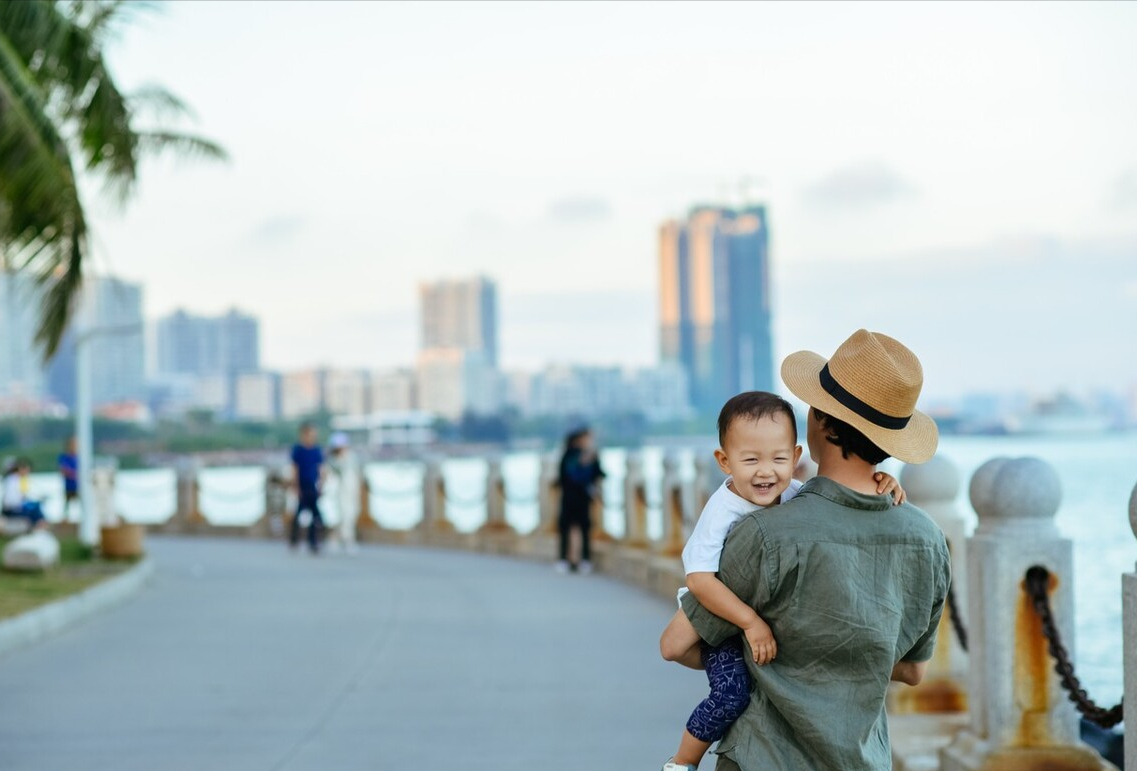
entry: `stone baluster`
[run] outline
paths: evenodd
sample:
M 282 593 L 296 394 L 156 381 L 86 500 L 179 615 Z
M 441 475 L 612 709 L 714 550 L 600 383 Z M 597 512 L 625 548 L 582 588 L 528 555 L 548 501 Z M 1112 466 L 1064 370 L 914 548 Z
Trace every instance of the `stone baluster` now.
M 537 532 L 554 535 L 559 532 L 560 490 L 559 485 L 559 457 L 553 453 L 542 456 L 541 461 L 538 492 L 539 520 Z
M 286 477 L 286 471 L 278 464 L 265 466 L 264 511 L 262 518 L 251 529 L 258 534 L 276 537 L 284 536 L 284 524 L 287 514 L 288 483 Z
M 94 509 L 97 521 L 101 527 L 112 527 L 120 524 L 120 519 L 115 511 L 114 502 L 115 468 L 106 466 L 97 466 L 92 469 L 91 480 Z
M 627 458 L 627 471 L 624 482 L 625 488 L 624 497 L 626 526 L 623 543 L 628 546 L 643 548 L 648 546 L 649 542 L 647 534 L 647 503 L 641 456 L 638 452 L 629 452 Z
M 506 521 L 505 512 L 506 500 L 504 478 L 502 470 L 502 463 L 499 457 L 488 458 L 486 490 L 486 520 L 479 530 L 480 533 L 492 533 L 511 534 L 515 532 L 513 527 Z
M 382 529 L 377 519 L 378 513 L 372 510 L 373 503 L 370 483 L 366 474 L 361 471 L 359 484 L 360 505 L 359 514 L 356 524 L 357 540 L 369 540 L 377 536 Z
M 445 483 L 441 467 L 441 459 L 434 457 L 426 460 L 423 478 L 423 508 L 422 519 L 418 526 L 418 530 L 429 533 L 450 533 L 454 531 L 454 527 L 447 517 Z
M 669 452 L 663 457 L 662 500 L 663 537 L 658 546 L 659 553 L 665 556 L 677 557 L 681 554 L 686 541 L 685 486 L 679 476 L 678 459 L 674 453 Z
M 199 487 L 198 478 L 201 466 L 200 462 L 195 458 L 187 456 L 179 459 L 176 471 L 177 475 L 177 511 L 175 518 L 178 524 L 178 529 L 204 524 L 205 520 L 200 511 L 199 502 Z
M 956 504 L 961 482 L 959 472 L 953 463 L 940 455 L 923 464 L 903 466 L 900 481 L 912 503 L 928 513 L 945 534 L 951 551 L 952 567 L 952 590 L 957 608 L 961 614 L 966 607 L 966 548 L 967 526 L 965 518 Z M 936 648 L 923 682 L 915 688 L 900 686 L 892 691 L 895 698 L 890 706 L 893 713 L 929 713 L 966 711 L 967 656 L 953 628 L 949 609 L 945 609 L 939 626 Z M 966 629 L 966 618 L 960 619 Z
M 1137 725 L 1137 566 L 1133 573 L 1123 574 L 1123 611 L 1124 682 L 1123 713 L 1128 716 L 1131 725 Z M 1127 731 L 1129 735 L 1125 743 L 1125 769 L 1137 769 L 1137 730 Z M 1135 486 L 1129 501 L 1129 520 L 1134 536 L 1137 537 L 1137 486 Z
M 970 724 L 941 753 L 942 771 L 1021 768 L 1108 769 L 1097 753 L 1080 744 L 1077 714 L 1061 687 L 1037 616 L 1026 592 L 1024 577 L 1028 568 L 1038 565 L 1051 572 L 1050 604 L 1064 641 L 1073 657 L 1073 596 L 1072 543 L 1059 535 L 1054 521 L 1061 497 L 1058 476 L 1052 467 L 1036 458 L 994 459 L 980 468 L 972 479 L 969 496 L 980 520 L 967 548 L 968 585 L 969 689 Z
M 722 483 L 725 477 L 712 455 L 700 453 L 694 459 L 695 472 L 694 491 L 694 509 L 692 513 L 693 520 L 688 525 L 693 526 L 709 499 Z

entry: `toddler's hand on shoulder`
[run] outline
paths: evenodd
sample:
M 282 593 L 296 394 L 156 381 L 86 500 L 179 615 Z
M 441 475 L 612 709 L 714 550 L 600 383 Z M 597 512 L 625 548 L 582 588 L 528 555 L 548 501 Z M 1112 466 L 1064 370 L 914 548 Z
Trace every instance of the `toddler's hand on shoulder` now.
M 874 474 L 873 478 L 877 483 L 877 494 L 880 495 L 888 494 L 892 496 L 894 505 L 900 505 L 906 501 L 906 493 L 895 478 L 886 473 L 878 471 Z

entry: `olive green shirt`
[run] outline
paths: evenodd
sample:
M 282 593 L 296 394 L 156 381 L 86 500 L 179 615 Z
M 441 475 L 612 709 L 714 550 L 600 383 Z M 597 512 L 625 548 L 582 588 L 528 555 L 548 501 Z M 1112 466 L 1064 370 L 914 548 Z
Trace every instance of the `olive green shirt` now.
M 746 771 L 879 771 L 893 768 L 884 701 L 893 666 L 900 660 L 918 662 L 930 659 L 950 577 L 950 563 L 944 534 L 924 512 L 908 504 L 893 506 L 890 497 L 860 494 L 820 476 L 806 483 L 794 500 L 743 516 L 726 539 L 718 577 L 743 601 L 755 608 L 772 629 L 778 644 L 776 661 L 760 668 L 747 656 L 752 682 L 750 705 L 722 739 L 717 750 Z M 690 593 L 683 597 L 683 609 L 703 639 L 715 646 L 741 630 L 704 609 Z

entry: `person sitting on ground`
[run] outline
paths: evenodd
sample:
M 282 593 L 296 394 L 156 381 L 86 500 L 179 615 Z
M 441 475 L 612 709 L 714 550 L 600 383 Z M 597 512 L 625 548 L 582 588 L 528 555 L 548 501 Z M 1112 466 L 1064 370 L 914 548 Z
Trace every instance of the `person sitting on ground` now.
M 47 524 L 39 501 L 29 498 L 31 463 L 25 458 L 19 458 L 12 463 L 4 474 L 0 509 L 5 517 L 26 519 L 31 529 L 45 528 Z
M 661 637 L 661 652 L 665 659 L 704 669 L 712 690 L 690 715 L 676 753 L 664 766 L 664 771 L 696 768 L 708 749 L 742 713 L 750 699 L 750 678 L 747 673 L 742 640 L 744 636 L 754 662 L 761 667 L 775 659 L 779 647 L 771 630 L 755 609 L 742 602 L 716 577 L 725 539 L 732 528 L 744 515 L 788 501 L 801 489 L 803 483 L 792 478 L 803 451 L 797 441 L 796 419 L 791 404 L 776 394 L 759 391 L 740 393 L 726 402 L 718 418 L 719 447 L 714 454 L 719 467 L 728 477 L 707 502 L 681 555 L 688 583 L 679 593 L 680 601 L 688 589 L 710 611 L 740 628 L 743 636 L 734 636 L 717 646 L 705 644 L 680 608 Z M 905 494 L 892 476 L 876 471 L 877 494 L 892 494 L 897 505 L 905 501 Z

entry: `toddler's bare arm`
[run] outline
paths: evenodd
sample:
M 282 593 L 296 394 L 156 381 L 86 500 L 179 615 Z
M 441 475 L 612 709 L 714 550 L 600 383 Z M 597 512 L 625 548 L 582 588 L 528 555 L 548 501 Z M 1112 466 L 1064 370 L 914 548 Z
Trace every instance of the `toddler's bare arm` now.
M 768 663 L 776 657 L 777 645 L 771 629 L 753 608 L 743 602 L 712 573 L 707 572 L 689 573 L 687 579 L 689 589 L 707 610 L 739 627 L 750 645 L 754 661 L 760 665 Z

